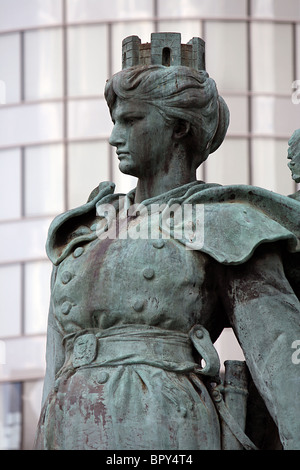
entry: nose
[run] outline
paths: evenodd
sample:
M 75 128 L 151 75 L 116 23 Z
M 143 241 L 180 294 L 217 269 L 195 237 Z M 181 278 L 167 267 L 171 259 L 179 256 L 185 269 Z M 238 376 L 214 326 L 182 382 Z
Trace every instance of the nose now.
M 119 124 L 117 123 L 115 123 L 113 129 L 109 138 L 109 141 L 110 145 L 117 147 L 124 145 L 126 142 L 126 137 L 124 128 Z

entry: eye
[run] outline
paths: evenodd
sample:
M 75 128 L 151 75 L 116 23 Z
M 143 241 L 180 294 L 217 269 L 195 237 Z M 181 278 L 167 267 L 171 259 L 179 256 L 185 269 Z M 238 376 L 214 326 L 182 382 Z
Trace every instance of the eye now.
M 129 118 L 125 120 L 126 124 L 131 125 L 133 125 L 135 123 L 136 119 L 134 118 Z
M 145 117 L 140 115 L 139 115 L 135 115 L 133 116 L 129 116 L 124 119 L 124 121 L 127 125 L 131 126 L 137 122 L 138 121 L 142 120 Z

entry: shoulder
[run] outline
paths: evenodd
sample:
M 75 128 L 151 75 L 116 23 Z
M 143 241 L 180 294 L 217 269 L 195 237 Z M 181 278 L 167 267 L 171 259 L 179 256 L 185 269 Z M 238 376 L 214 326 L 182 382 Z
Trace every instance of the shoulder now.
M 105 198 L 108 198 L 114 194 L 115 187 L 114 183 L 108 182 L 101 182 L 99 186 L 92 191 L 88 199 L 87 203 L 59 215 L 53 220 L 49 228 L 46 246 L 47 255 L 54 265 L 58 265 L 67 255 L 76 243 L 87 242 L 96 238 L 95 232 L 92 228 L 97 216 L 96 211 L 96 205 Z
M 190 248 L 197 249 L 205 252 L 221 263 L 226 264 L 239 264 L 249 260 L 259 245 L 274 242 L 285 241 L 289 250 L 296 249 L 297 241 L 300 237 L 299 203 L 288 197 L 261 188 L 243 185 L 233 185 L 235 186 L 212 187 L 194 194 L 185 203 L 199 204 L 202 208 L 201 214 L 203 223 L 199 225 L 203 237 L 198 237 L 198 245 L 191 243 Z

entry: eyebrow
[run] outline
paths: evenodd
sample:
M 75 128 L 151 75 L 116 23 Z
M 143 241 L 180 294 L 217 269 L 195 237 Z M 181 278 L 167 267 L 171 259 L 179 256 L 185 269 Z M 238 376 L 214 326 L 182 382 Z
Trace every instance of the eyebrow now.
M 130 118 L 143 117 L 145 116 L 145 112 L 143 110 L 129 111 L 123 110 L 125 111 L 121 111 L 117 116 L 118 119 Z M 112 119 L 115 119 L 115 113 L 113 109 L 112 115 Z

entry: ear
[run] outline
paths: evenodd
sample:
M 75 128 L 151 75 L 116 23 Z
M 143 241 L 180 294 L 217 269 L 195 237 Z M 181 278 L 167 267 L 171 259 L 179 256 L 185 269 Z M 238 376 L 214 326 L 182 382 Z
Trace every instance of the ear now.
M 175 140 L 179 140 L 187 136 L 190 131 L 190 123 L 184 120 L 179 119 L 175 124 L 174 126 L 173 133 L 173 137 Z

